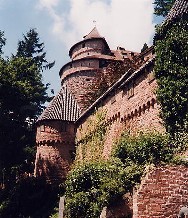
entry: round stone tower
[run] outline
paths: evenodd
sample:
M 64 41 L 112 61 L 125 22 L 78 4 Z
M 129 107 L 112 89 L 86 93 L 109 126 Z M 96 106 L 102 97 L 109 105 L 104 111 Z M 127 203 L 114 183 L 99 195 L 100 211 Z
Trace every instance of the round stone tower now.
M 69 54 L 71 61 L 66 64 L 60 69 L 61 84 L 66 85 L 69 91 L 74 97 L 82 111 L 85 109 L 84 100 L 85 95 L 87 94 L 89 85 L 95 82 L 96 74 L 105 67 L 112 61 L 117 59 L 117 58 L 110 49 L 105 39 L 106 38 L 101 37 L 96 28 L 95 26 L 92 31 L 88 35 L 84 36 L 83 40 L 77 43 L 70 48 Z
M 80 111 L 78 106 L 71 94 L 67 90 L 64 86 L 59 93 L 53 99 L 49 105 L 44 111 L 37 121 L 37 131 L 36 138 L 37 150 L 35 164 L 35 176 L 41 176 L 45 177 L 48 182 L 53 183 L 58 183 L 64 181 L 65 178 L 74 157 L 75 147 L 75 126 L 74 121 L 79 117 Z

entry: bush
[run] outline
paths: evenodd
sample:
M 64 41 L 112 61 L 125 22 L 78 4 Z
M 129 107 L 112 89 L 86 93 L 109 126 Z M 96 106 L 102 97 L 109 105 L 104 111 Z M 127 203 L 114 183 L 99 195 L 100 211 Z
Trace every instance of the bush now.
M 103 207 L 108 205 L 115 201 L 125 193 L 132 189 L 133 186 L 139 181 L 141 173 L 136 165 L 126 168 L 124 164 L 117 159 L 113 159 L 113 161 L 109 162 L 96 162 L 85 164 L 74 169 L 70 173 L 67 179 L 66 184 L 67 189 L 66 192 L 66 207 L 67 217 L 76 218 L 87 218 L 91 217 L 92 218 L 99 217 Z
M 172 150 L 172 145 L 168 136 L 157 133 L 140 134 L 137 136 L 131 136 L 126 133 L 124 133 L 120 139 L 115 149 L 114 154 L 117 157 L 124 163 L 127 164 L 130 162 L 134 162 L 134 163 L 139 165 L 152 164 L 150 163 L 157 164 L 163 162 L 167 163 L 168 162 L 172 159 L 174 152 L 173 148 Z

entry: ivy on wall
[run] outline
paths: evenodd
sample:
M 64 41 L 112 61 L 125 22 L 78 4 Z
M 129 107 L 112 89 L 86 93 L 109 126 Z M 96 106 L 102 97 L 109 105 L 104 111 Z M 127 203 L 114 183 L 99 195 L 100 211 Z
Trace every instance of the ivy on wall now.
M 147 166 L 152 164 L 156 165 L 169 163 L 176 164 L 187 164 L 187 162 L 177 158 L 177 154 L 182 150 L 186 150 L 187 143 L 178 144 L 178 145 L 173 142 L 168 135 L 164 135 L 157 133 L 140 134 L 136 136 L 132 136 L 124 132 L 114 149 L 112 155 L 108 161 L 100 160 L 85 161 L 77 163 L 70 172 L 66 181 L 66 218 L 98 218 L 104 206 L 108 206 L 112 204 L 122 197 L 126 192 L 132 192 L 132 188 L 137 184 L 140 183 L 141 178 Z
M 188 131 L 188 75 L 187 71 L 188 55 L 188 33 L 187 28 L 188 24 L 188 20 L 182 17 L 181 20 L 177 20 L 172 23 L 174 24 L 163 24 L 161 28 L 158 29 L 155 41 L 156 62 L 155 63 L 155 75 L 158 83 L 157 98 L 160 103 L 161 107 L 161 116 L 164 121 L 165 126 L 167 131 L 173 135 L 177 132 L 182 131 Z
M 111 204 L 117 201 L 120 197 L 134 186 L 139 181 L 142 170 L 136 165 L 129 167 L 125 167 L 123 163 L 117 159 L 117 160 L 106 162 L 102 161 L 98 162 L 90 162 L 79 166 L 71 171 L 67 179 L 66 184 L 66 217 L 71 218 L 97 218 L 99 217 L 103 207 Z
M 80 135 L 80 139 L 77 143 L 77 152 L 75 164 L 79 163 L 80 161 L 83 162 L 100 160 L 102 156 L 102 153 L 104 145 L 104 141 L 108 126 L 105 119 L 106 117 L 106 111 L 103 109 L 99 109 L 92 115 L 90 117 L 84 125 L 85 125 L 83 128 L 79 128 Z
M 155 50 L 156 54 L 155 73 L 158 84 L 157 97 L 161 105 L 161 115 L 168 134 L 163 135 L 158 133 L 140 134 L 134 136 L 124 133 L 117 143 L 109 160 L 105 162 L 101 157 L 106 133 L 108 128 L 105 122 L 105 112 L 100 110 L 95 113 L 88 123 L 87 127 L 81 131 L 81 140 L 78 142 L 77 159 L 73 167 L 68 176 L 66 183 L 66 218 L 98 218 L 104 206 L 108 206 L 128 192 L 132 192 L 132 188 L 139 183 L 143 174 L 147 166 L 152 164 L 156 165 L 161 164 L 188 164 L 187 161 L 179 157 L 178 154 L 187 149 L 188 144 L 186 135 L 188 120 L 188 77 L 187 73 L 188 53 L 188 46 L 187 19 L 183 19 L 174 21 L 173 25 L 169 24 L 163 24 L 162 28 L 158 29 L 158 33 L 155 38 Z M 80 151 L 82 158 L 78 156 Z M 82 159 L 85 161 L 80 161 Z

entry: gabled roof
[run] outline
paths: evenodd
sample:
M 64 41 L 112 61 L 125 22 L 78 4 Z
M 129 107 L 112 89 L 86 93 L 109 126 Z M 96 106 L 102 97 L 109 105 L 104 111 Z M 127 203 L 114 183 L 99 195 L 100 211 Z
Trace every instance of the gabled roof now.
M 74 121 L 78 118 L 80 114 L 80 110 L 76 102 L 73 97 L 68 91 L 66 87 L 62 87 L 61 91 L 56 95 L 50 103 L 48 107 L 46 108 L 38 119 L 37 122 L 44 120 L 55 120 L 70 121 Z
M 99 33 L 96 27 L 94 27 L 89 34 L 83 37 L 85 39 L 98 38 L 102 38 Z

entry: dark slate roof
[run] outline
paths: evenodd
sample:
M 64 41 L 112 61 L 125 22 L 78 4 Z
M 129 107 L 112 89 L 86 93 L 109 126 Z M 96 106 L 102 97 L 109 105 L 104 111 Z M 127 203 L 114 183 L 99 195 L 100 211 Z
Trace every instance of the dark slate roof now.
M 50 103 L 48 107 L 46 108 L 38 119 L 37 122 L 44 120 L 56 120 L 69 121 L 73 121 L 77 120 L 80 114 L 80 110 L 77 104 L 73 97 L 68 91 L 66 87 L 62 87 L 61 91 L 56 95 Z
M 168 23 L 175 19 L 183 16 L 183 15 L 188 13 L 188 0 L 176 0 L 167 16 L 164 22 L 167 22 Z
M 84 39 L 97 38 L 102 38 L 99 33 L 96 27 L 94 27 L 89 34 L 83 37 Z

